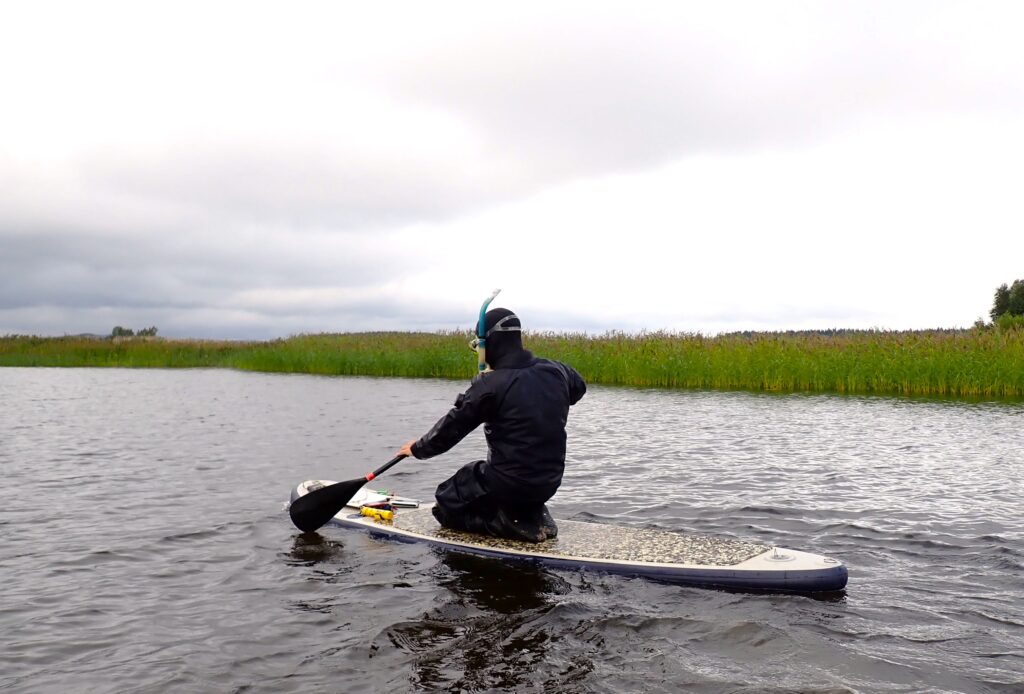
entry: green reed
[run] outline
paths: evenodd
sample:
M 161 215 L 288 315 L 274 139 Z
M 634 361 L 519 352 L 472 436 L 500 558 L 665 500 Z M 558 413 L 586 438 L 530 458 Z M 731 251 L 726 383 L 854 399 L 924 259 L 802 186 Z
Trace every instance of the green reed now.
M 830 333 L 766 333 L 736 334 L 713 337 L 657 333 L 638 335 L 609 335 L 593 340 L 581 340 L 575 337 L 545 336 L 531 343 L 536 350 L 571 363 L 595 382 L 640 386 L 791 392 L 885 393 L 890 394 L 950 396 L 1024 396 L 1024 331 L 1002 332 L 996 330 L 936 331 L 853 331 Z
M 580 334 L 526 333 L 525 344 L 538 355 L 571 363 L 589 382 L 630 386 L 790 392 L 833 392 L 965 397 L 1024 397 L 1024 328 L 990 328 L 966 330 L 789 332 L 732 334 L 710 337 L 695 334 L 657 333 L 610 333 L 596 337 Z M 201 341 L 197 340 L 0 337 L 0 366 L 222 367 L 256 371 L 351 375 L 455 378 L 467 379 L 475 373 L 475 357 L 467 347 L 468 333 L 442 332 L 438 333 L 363 333 L 304 335 L 264 342 Z
M 0 366 L 97 367 L 168 367 L 221 367 L 225 358 L 247 344 L 229 341 L 183 340 L 167 340 L 159 338 L 111 338 L 9 336 L 0 338 Z

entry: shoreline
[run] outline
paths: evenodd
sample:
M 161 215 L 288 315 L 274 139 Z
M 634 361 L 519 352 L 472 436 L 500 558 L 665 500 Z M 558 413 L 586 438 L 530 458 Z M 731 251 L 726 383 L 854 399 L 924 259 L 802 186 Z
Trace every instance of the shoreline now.
M 582 334 L 524 333 L 524 346 L 538 356 L 572 364 L 589 383 L 640 387 L 790 393 L 804 392 L 965 398 L 1024 398 L 1024 330 L 983 329 L 902 331 L 852 330 L 734 333 L 712 337 L 664 332 L 591 336 Z M 212 367 L 265 372 L 470 379 L 477 372 L 468 345 L 469 332 L 403 333 L 399 331 L 331 334 L 308 334 L 267 341 L 236 341 L 200 339 L 0 336 L 0 366 L 171 368 Z

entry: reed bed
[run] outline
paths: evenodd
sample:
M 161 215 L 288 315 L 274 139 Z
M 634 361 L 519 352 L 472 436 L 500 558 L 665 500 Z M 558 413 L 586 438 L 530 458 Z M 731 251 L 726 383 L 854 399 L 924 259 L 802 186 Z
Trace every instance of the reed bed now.
M 968 330 L 741 333 L 715 336 L 656 332 L 636 334 L 610 333 L 597 337 L 580 334 L 526 333 L 525 342 L 536 354 L 572 364 L 589 382 L 645 387 L 793 392 L 824 392 L 977 398 L 1024 398 L 1024 329 L 990 327 Z M 272 372 L 469 379 L 475 372 L 475 358 L 468 348 L 469 333 L 442 332 L 438 333 L 363 333 L 304 335 L 264 342 L 203 341 L 199 340 L 0 337 L 0 366 L 217 367 Z
M 136 338 L 46 337 L 13 335 L 0 338 L 0 366 L 81 367 L 173 368 L 196 367 L 220 367 L 227 357 L 250 344 L 230 341 L 188 340 L 168 340 L 154 337 Z

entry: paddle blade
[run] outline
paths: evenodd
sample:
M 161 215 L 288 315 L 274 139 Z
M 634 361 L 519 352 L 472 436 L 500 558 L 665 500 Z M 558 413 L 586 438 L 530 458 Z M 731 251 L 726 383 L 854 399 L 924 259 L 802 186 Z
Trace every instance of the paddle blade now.
M 296 499 L 289 507 L 289 511 L 292 522 L 300 530 L 304 532 L 311 532 L 323 526 L 347 504 L 367 481 L 364 477 L 354 480 L 332 484 L 310 492 Z

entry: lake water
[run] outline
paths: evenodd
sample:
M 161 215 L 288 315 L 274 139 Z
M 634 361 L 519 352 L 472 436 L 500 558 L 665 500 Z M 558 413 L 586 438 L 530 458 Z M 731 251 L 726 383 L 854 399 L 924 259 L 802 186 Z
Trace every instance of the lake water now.
M 1024 692 L 1024 405 L 827 396 L 661 391 L 594 387 L 572 413 L 565 484 L 550 505 L 555 517 L 723 534 L 836 556 L 849 566 L 850 580 L 846 593 L 826 599 L 797 595 L 743 593 L 657 584 L 646 580 L 515 565 L 387 541 L 337 527 L 304 537 L 291 526 L 285 507 L 291 487 L 308 478 L 352 479 L 380 465 L 444 413 L 464 382 L 253 374 L 221 370 L 20 369 L 0 369 L 0 468 L 4 476 L 0 512 L 0 690 L 34 692 L 263 692 L 464 690 L 574 692 Z M 429 461 L 404 460 L 377 483 L 428 500 L 436 484 L 463 463 L 484 455 L 483 433 L 477 431 L 450 453 Z

